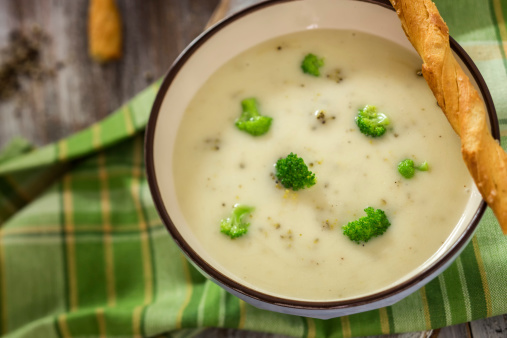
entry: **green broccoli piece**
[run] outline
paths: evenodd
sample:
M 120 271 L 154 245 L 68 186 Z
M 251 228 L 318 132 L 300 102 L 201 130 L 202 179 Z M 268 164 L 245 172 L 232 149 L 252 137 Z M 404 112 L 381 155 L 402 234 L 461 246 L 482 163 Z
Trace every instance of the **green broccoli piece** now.
M 319 58 L 315 55 L 310 53 L 306 55 L 302 62 L 301 67 L 304 73 L 312 75 L 317 77 L 321 75 L 320 74 L 319 68 L 323 66 L 324 62 L 323 58 Z
M 398 164 L 398 170 L 400 174 L 404 177 L 408 179 L 412 178 L 415 174 L 415 170 L 423 171 L 427 171 L 429 170 L 429 166 L 427 162 L 426 161 L 421 164 L 422 165 L 416 166 L 415 165 L 412 159 L 405 159 Z
M 374 106 L 367 105 L 361 110 L 359 112 L 355 119 L 357 125 L 362 133 L 368 136 L 375 137 L 379 137 L 383 135 L 386 131 L 386 126 L 390 124 L 390 121 L 386 115 L 381 113 L 377 113 L 377 108 Z
M 235 204 L 234 208 L 230 217 L 221 220 L 220 229 L 221 233 L 227 235 L 232 239 L 239 237 L 245 234 L 248 230 L 250 223 L 243 221 L 243 217 L 248 214 L 252 212 L 255 208 L 239 204 Z
M 273 118 L 266 116 L 262 116 L 258 111 L 257 104 L 257 100 L 254 98 L 248 98 L 241 101 L 242 111 L 241 116 L 236 120 L 235 124 L 237 128 L 250 134 L 254 136 L 259 136 L 264 134 L 268 132 Z
M 299 157 L 291 152 L 286 158 L 282 158 L 277 161 L 275 165 L 276 171 L 276 177 L 285 188 L 290 188 L 295 191 L 313 186 L 316 182 L 315 174 L 310 171 L 302 158 Z
M 384 212 L 380 209 L 375 209 L 370 206 L 363 210 L 366 212 L 367 216 L 361 218 L 355 221 L 350 222 L 345 226 L 342 227 L 344 235 L 348 236 L 353 241 L 359 244 L 362 242 L 368 242 L 371 238 L 379 236 L 383 234 L 391 224 Z

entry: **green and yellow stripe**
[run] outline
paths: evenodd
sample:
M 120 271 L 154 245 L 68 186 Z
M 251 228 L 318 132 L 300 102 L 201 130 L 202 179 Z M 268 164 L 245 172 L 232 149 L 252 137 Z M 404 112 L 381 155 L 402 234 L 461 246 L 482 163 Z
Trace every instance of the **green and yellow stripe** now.
M 132 142 L 133 149 L 130 188 L 130 194 L 134 207 L 137 220 L 137 227 L 139 234 L 139 238 L 143 286 L 143 298 L 141 304 L 135 307 L 132 314 L 132 321 L 133 335 L 137 337 L 144 336 L 144 329 L 143 325 L 147 307 L 154 302 L 155 289 L 153 256 L 152 245 L 150 238 L 150 231 L 155 226 L 161 227 L 162 224 L 159 219 L 149 222 L 143 209 L 143 205 L 141 197 L 142 193 L 142 168 L 143 164 L 142 159 L 142 137 L 136 137 Z M 129 109 L 125 105 L 122 111 L 124 115 L 129 117 L 123 119 L 130 122 L 126 122 L 126 129 L 133 132 Z
M 381 328 L 381 333 L 385 335 L 390 333 L 389 318 L 386 308 L 381 308 L 380 310 L 379 308 L 379 313 Z
M 66 272 L 67 270 L 68 286 L 68 293 L 69 311 L 75 311 L 78 307 L 78 286 L 77 277 L 76 256 L 76 252 L 74 228 L 73 201 L 72 188 L 72 178 L 71 174 L 66 174 L 63 178 L 63 189 L 62 193 L 63 201 L 63 207 L 62 209 L 64 225 L 63 223 L 65 243 L 65 255 L 67 263 Z
M 111 307 L 116 305 L 115 277 L 114 272 L 114 259 L 112 239 L 111 210 L 108 181 L 108 174 L 106 164 L 106 156 L 102 151 L 98 156 L 98 175 L 100 182 L 100 199 L 102 219 L 102 225 L 103 239 L 105 268 L 107 299 L 107 305 Z
M 1 227 L 0 230 L 0 304 L 1 302 L 0 309 L 0 334 L 6 334 L 8 331 L 7 308 L 7 299 L 8 295 L 6 282 L 5 255 L 3 239 L 3 232 Z
M 352 337 L 352 332 L 350 323 L 349 316 L 344 316 L 340 318 L 341 322 L 342 330 L 342 334 L 343 338 L 348 338 Z
M 507 28 L 505 19 L 505 15 L 503 5 L 501 0 L 489 0 L 490 9 L 491 13 L 491 17 L 493 22 L 497 37 L 498 43 L 498 47 L 502 55 L 503 62 L 504 66 L 504 71 L 507 72 Z
M 57 317 L 57 330 L 62 338 L 72 338 L 72 336 L 69 329 L 67 324 L 66 315 L 64 314 L 62 314 Z
M 177 330 L 183 328 L 183 314 L 185 310 L 188 306 L 190 302 L 192 295 L 193 284 L 192 281 L 189 264 L 183 254 L 180 254 L 180 258 L 182 265 L 184 273 L 185 287 L 185 297 L 183 302 L 180 308 L 179 308 L 175 326 Z
M 487 276 L 480 250 L 476 236 L 473 236 L 472 243 L 475 256 L 480 275 L 480 277 L 482 284 L 482 289 L 484 293 L 484 297 L 486 305 L 486 317 L 491 317 L 493 314 L 492 307 L 492 303 Z

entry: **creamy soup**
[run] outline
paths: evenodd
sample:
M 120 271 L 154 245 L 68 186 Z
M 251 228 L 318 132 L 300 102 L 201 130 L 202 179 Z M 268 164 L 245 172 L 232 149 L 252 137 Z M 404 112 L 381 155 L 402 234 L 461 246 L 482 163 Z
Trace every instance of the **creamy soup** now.
M 177 137 L 174 156 L 174 181 L 179 204 L 188 225 L 206 253 L 215 259 L 218 269 L 251 288 L 270 294 L 304 300 L 339 300 L 368 294 L 388 287 L 412 274 L 438 251 L 458 223 L 471 193 L 472 181 L 461 159 L 459 141 L 440 110 L 424 79 L 417 74 L 422 62 L 414 53 L 386 40 L 359 32 L 332 30 L 310 30 L 274 39 L 250 49 L 229 61 L 214 74 L 197 93 L 186 110 Z M 277 186 L 273 178 L 275 161 L 292 152 L 302 157 L 316 175 L 317 183 L 313 187 L 295 192 Z M 356 244 L 342 234 L 342 226 L 365 215 L 363 209 L 369 206 L 384 210 L 392 224 L 385 234 L 364 244 Z M 258 101 L 261 114 L 273 117 L 273 122 L 267 135 L 255 137 L 237 129 L 234 124 L 241 113 L 240 100 L 254 96 Z M 392 121 L 384 136 L 374 139 L 360 133 L 354 120 L 358 110 L 366 105 L 374 105 Z M 220 220 L 228 217 L 236 203 L 252 206 L 256 209 L 248 219 L 251 224 L 246 235 L 233 240 L 220 232 Z M 427 160 L 431 169 L 427 172 L 419 172 L 411 179 L 405 179 L 397 172 L 397 163 L 406 158 L 413 159 L 416 164 Z M 299 66 L 308 52 L 325 58 L 320 77 L 304 74 Z

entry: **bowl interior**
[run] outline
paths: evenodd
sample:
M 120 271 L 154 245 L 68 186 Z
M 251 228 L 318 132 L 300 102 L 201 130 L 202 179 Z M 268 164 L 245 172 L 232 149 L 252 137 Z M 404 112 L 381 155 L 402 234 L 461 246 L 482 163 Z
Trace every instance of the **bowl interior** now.
M 174 187 L 173 164 L 174 146 L 178 129 L 187 106 L 198 90 L 214 72 L 232 58 L 255 45 L 275 37 L 306 30 L 321 28 L 355 30 L 382 37 L 408 49 L 412 48 L 401 28 L 400 24 L 395 12 L 384 5 L 363 1 L 345 0 L 341 1 L 325 0 L 311 1 L 274 1 L 256 6 L 216 26 L 200 37 L 182 54 L 168 74 L 163 84 L 150 119 L 147 142 L 148 155 L 147 162 L 154 198 L 160 213 L 175 240 L 200 268 L 215 279 L 231 288 L 254 295 L 261 300 L 265 291 L 251 286 L 244 288 L 235 276 L 224 270 L 214 258 L 209 256 L 193 235 L 181 211 Z M 453 232 L 438 252 L 411 274 L 405 277 L 400 284 L 419 278 L 421 274 L 436 265 L 439 260 L 451 258 L 450 252 L 456 249 L 456 245 L 463 246 L 478 221 L 483 203 L 480 195 L 474 186 L 464 214 Z M 464 67 L 476 87 L 478 87 L 468 68 Z M 391 284 L 385 288 L 394 290 Z M 461 57 L 456 58 L 463 64 Z M 335 299 L 332 304 L 338 304 Z

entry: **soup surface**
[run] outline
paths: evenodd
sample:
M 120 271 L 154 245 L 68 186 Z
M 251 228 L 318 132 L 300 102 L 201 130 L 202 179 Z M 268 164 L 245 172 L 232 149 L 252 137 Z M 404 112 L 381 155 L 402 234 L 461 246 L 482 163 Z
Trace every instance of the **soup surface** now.
M 208 80 L 189 104 L 178 133 L 173 161 L 177 197 L 184 216 L 192 232 L 205 250 L 216 262 L 216 268 L 256 290 L 270 294 L 304 300 L 339 300 L 379 291 L 409 276 L 438 251 L 458 223 L 469 198 L 472 181 L 461 159 L 459 141 L 440 110 L 424 79 L 416 74 L 422 63 L 416 54 L 384 39 L 358 32 L 331 30 L 310 30 L 277 38 L 250 49 L 229 61 Z M 313 187 L 295 192 L 279 187 L 273 177 L 275 161 L 291 152 L 298 154 L 316 175 L 317 183 Z M 366 215 L 363 210 L 369 206 L 384 210 L 392 224 L 385 234 L 364 244 L 356 244 L 342 234 L 341 226 Z M 255 137 L 237 129 L 234 123 L 241 113 L 241 99 L 256 97 L 261 114 L 272 117 L 273 121 L 268 134 Z M 367 137 L 359 132 L 354 119 L 358 111 L 366 105 L 374 105 L 391 119 L 391 124 L 385 135 L 379 138 Z M 220 232 L 220 220 L 228 217 L 236 203 L 254 206 L 248 234 L 233 240 Z M 406 158 L 413 159 L 416 164 L 428 161 L 430 168 L 429 172 L 419 172 L 411 179 L 405 179 L 397 172 L 397 163 Z M 320 77 L 304 74 L 299 66 L 308 52 L 325 58 Z

